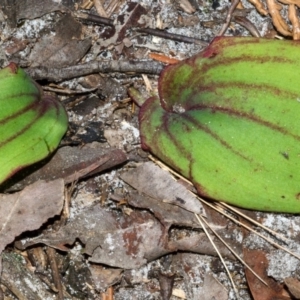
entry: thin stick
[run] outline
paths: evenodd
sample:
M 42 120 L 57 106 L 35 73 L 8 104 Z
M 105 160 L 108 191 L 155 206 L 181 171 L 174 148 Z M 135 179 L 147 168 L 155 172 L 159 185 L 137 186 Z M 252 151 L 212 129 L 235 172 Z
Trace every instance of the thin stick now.
M 237 224 L 238 224 L 243 227 L 265 240 L 275 247 L 284 251 L 295 257 L 300 260 L 300 256 L 292 252 L 288 249 L 278 244 L 271 239 L 255 231 L 255 230 L 248 226 L 235 219 L 228 214 L 224 212 L 224 211 L 209 203 L 203 199 L 199 197 L 198 198 L 199 200 L 207 205 L 212 208 L 219 212 L 223 215 Z
M 233 211 L 240 216 L 259 227 L 263 228 L 263 229 L 276 237 L 281 240 L 287 243 L 288 242 L 288 238 L 287 238 L 271 229 L 253 219 L 244 214 L 237 209 L 223 202 L 220 202 L 220 204 L 221 204 L 230 210 Z
M 165 39 L 169 39 L 175 41 L 187 43 L 193 43 L 201 45 L 204 47 L 205 47 L 209 44 L 208 43 L 202 40 L 197 38 L 189 37 L 179 34 L 171 33 L 163 30 L 150 28 L 137 28 L 136 31 L 142 33 L 144 33 L 160 37 Z
M 252 272 L 255 277 L 256 277 L 267 286 L 269 285 L 259 276 L 259 275 L 255 273 L 249 265 L 245 262 L 243 260 L 230 246 L 215 230 L 211 227 L 207 221 L 203 218 L 202 220 L 210 229 L 218 238 L 234 255 L 238 260 Z
M 225 22 L 220 31 L 218 35 L 220 36 L 224 35 L 224 34 L 229 26 L 230 23 L 232 18 L 232 15 L 237 6 L 240 1 L 241 0 L 233 0 L 227 14 Z
M 238 291 L 234 283 L 229 271 L 223 258 L 217 247 L 213 241 L 210 235 L 207 230 L 202 221 L 204 221 L 203 217 L 198 215 L 199 214 L 195 214 L 196 217 L 198 221 L 202 227 L 204 231 L 210 242 L 214 248 L 220 259 L 228 275 L 234 290 L 238 300 Z

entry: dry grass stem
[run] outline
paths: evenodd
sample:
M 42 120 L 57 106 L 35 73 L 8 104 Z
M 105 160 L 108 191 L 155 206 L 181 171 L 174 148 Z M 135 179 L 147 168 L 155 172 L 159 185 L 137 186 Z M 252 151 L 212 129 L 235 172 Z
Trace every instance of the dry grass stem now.
M 205 226 L 204 225 L 204 219 L 203 217 L 196 214 L 195 215 L 199 223 L 202 227 L 204 231 L 210 242 L 215 250 L 221 261 L 227 273 L 238 300 L 238 291 L 236 285 L 235 285 L 232 277 L 222 256 L 218 249 L 216 245 L 213 241 Z
M 102 4 L 101 0 L 95 0 L 93 1 L 94 5 L 94 6 L 98 14 L 102 17 L 108 18 L 109 17 L 104 8 Z
M 225 212 L 224 209 L 221 208 L 213 205 L 201 198 L 199 198 L 199 200 L 228 218 L 229 219 L 235 223 L 241 226 L 255 234 L 263 239 L 275 247 L 275 248 L 280 249 L 288 253 L 296 258 L 300 260 L 300 256 L 290 251 L 289 249 L 282 246 L 275 242 L 271 239 L 261 234 L 250 227 L 237 220 Z M 262 227 L 261 224 L 258 226 Z M 248 218 L 251 220 L 253 219 Z
M 222 202 L 219 203 L 222 210 L 224 206 L 229 210 L 229 211 L 234 212 L 238 215 L 247 220 L 253 224 L 263 229 L 273 235 L 277 238 L 285 242 L 286 244 L 288 241 L 288 239 L 267 227 L 258 222 L 244 214 L 237 209 L 231 206 L 226 203 Z
M 259 276 L 259 275 L 255 273 L 249 265 L 245 262 L 243 260 L 230 246 L 209 224 L 203 217 L 202 220 L 209 228 L 220 241 L 229 249 L 240 262 L 252 272 L 255 277 L 256 277 L 263 283 L 267 286 L 269 285 Z

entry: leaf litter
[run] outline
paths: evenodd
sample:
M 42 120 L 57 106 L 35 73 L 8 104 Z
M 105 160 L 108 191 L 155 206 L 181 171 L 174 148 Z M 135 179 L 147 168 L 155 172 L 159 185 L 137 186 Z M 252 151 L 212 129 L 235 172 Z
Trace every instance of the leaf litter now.
M 93 93 L 99 100 L 97 106 L 80 114 L 75 113 L 77 102 L 84 103 L 89 97 L 84 98 L 60 96 L 61 100 L 66 103 L 69 114 L 75 125 L 85 129 L 88 121 L 99 122 L 99 127 L 103 128 L 109 142 L 94 143 L 82 147 L 84 142 L 67 140 L 71 147 L 62 147 L 43 168 L 37 171 L 30 169 L 23 173 L 24 181 L 17 189 L 24 188 L 23 194 L 29 189 L 32 195 L 37 192 L 63 200 L 61 185 L 50 192 L 39 179 L 68 178 L 80 180 L 70 188 L 71 203 L 69 220 L 53 218 L 45 225 L 47 220 L 60 213 L 62 206 L 61 202 L 54 210 L 48 201 L 35 199 L 38 203 L 31 204 L 17 193 L 9 194 L 12 203 L 26 201 L 26 207 L 20 205 L 27 217 L 39 215 L 40 220 L 31 217 L 34 224 L 20 224 L 18 217 L 11 218 L 13 231 L 6 231 L 1 246 L 6 248 L 2 254 L 3 262 L 2 289 L 8 287 L 19 299 L 26 292 L 31 299 L 52 299 L 57 290 L 51 286 L 51 275 L 43 276 L 33 271 L 35 267 L 28 260 L 24 247 L 37 248 L 42 244 L 59 249 L 56 253 L 60 275 L 66 287 L 64 299 L 97 299 L 105 289 L 114 286 L 115 299 L 168 299 L 171 290 L 171 299 L 208 299 L 235 299 L 226 274 L 207 238 L 194 218 L 193 212 L 202 212 L 215 229 L 241 253 L 253 253 L 245 256 L 249 264 L 255 265 L 260 259 L 267 263 L 257 268 L 265 280 L 271 280 L 279 288 L 267 289 L 247 274 L 247 282 L 256 300 L 263 294 L 267 299 L 272 295 L 288 297 L 285 291 L 287 285 L 292 294 L 297 295 L 297 281 L 293 280 L 299 271 L 299 262 L 280 250 L 274 249 L 255 235 L 242 232 L 240 228 L 206 207 L 202 208 L 193 195 L 186 191 L 179 197 L 178 190 L 183 190 L 181 185 L 163 173 L 158 183 L 154 181 L 160 172 L 147 164 L 147 154 L 140 150 L 137 132 L 137 115 L 130 105 L 123 105 L 120 100 L 124 98 L 122 91 L 130 83 L 140 88 L 142 82 L 139 77 L 128 74 L 112 74 L 115 84 L 120 85 L 120 90 L 113 87 L 106 96 L 102 87 L 112 85 L 107 75 L 101 74 L 102 86 Z M 8 17 L 2 24 L 2 46 L 6 51 L 3 62 L 13 60 L 24 66 L 35 65 L 42 68 L 48 65 L 71 66 L 76 62 L 87 62 L 94 59 L 108 58 L 117 60 L 123 57 L 127 59 L 146 59 L 149 48 L 181 59 L 198 52 L 202 46 L 176 42 L 156 37 L 137 34 L 132 31 L 132 26 L 157 27 L 190 36 L 195 33 L 207 41 L 217 34 L 225 18 L 228 4 L 221 0 L 219 9 L 213 9 L 210 3 L 204 1 L 201 5 L 196 1 L 196 12 L 191 15 L 171 3 L 155 3 L 144 0 L 132 3 L 123 0 L 117 5 L 112 18 L 118 17 L 120 21 L 111 33 L 111 40 L 101 41 L 98 35 L 109 32 L 108 28 L 97 24 L 80 22 L 74 18 L 63 14 L 68 11 L 74 12 L 74 6 L 64 1 L 65 7 L 55 1 L 48 1 L 28 15 L 28 9 L 17 11 L 2 9 Z M 276 214 L 253 213 L 258 220 L 288 236 L 291 249 L 296 252 L 299 241 L 299 217 Z M 222 244 L 216 241 L 239 288 L 239 299 L 250 299 L 242 267 Z M 248 4 L 244 3 L 249 11 L 250 20 L 256 24 L 261 35 L 272 34 L 268 20 L 264 19 Z M 83 89 L 82 79 L 60 82 L 61 88 Z M 236 24 L 227 30 L 229 35 L 248 35 L 246 30 Z M 39 5 L 40 1 L 23 1 L 24 6 Z M 13 285 L 16 274 L 25 279 Z M 5 207 L 3 213 L 7 219 L 9 206 Z M 51 164 L 59 155 L 61 163 Z M 5 7 L 5 1 L 1 1 L 1 8 Z M 67 267 L 63 264 L 68 258 L 69 262 Z M 16 26 L 21 17 L 23 23 Z M 69 26 L 61 26 L 64 20 Z M 36 192 L 30 189 L 40 186 Z M 72 33 L 72 27 L 79 29 Z M 33 177 L 26 177 L 31 171 Z M 171 187 L 171 191 L 166 190 L 167 185 Z M 108 162 L 107 167 L 100 167 Z M 107 49 L 105 43 L 111 44 Z

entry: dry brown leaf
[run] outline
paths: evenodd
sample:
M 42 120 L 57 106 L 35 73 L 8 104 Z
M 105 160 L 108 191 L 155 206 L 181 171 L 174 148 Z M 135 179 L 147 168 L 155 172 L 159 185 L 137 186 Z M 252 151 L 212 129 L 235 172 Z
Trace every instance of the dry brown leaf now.
M 284 279 L 284 282 L 288 288 L 289 292 L 296 298 L 294 299 L 300 299 L 300 281 L 298 279 L 291 277 Z
M 176 182 L 170 174 L 170 173 L 160 168 L 151 162 L 147 162 L 136 168 L 127 172 L 121 176 L 122 180 L 134 187 L 134 188 L 148 196 L 161 201 L 166 201 L 170 203 L 174 204 L 196 214 L 204 214 L 203 208 L 199 200 L 193 195 L 182 185 Z
M 205 233 L 199 233 L 199 234 L 181 238 L 176 240 L 169 241 L 168 246 L 170 252 L 174 251 L 184 251 L 202 254 L 214 256 L 218 256 L 211 242 L 207 237 Z M 234 260 L 236 259 L 230 251 L 221 241 L 214 237 L 213 240 L 218 249 L 222 256 L 230 259 Z
M 189 227 L 194 228 L 201 228 L 201 226 L 196 218 L 194 214 L 178 206 L 172 204 L 166 203 L 158 199 L 147 196 L 138 192 L 131 192 L 127 199 L 128 202 L 131 206 L 140 208 L 149 209 L 160 221 L 167 229 L 173 225 Z M 176 184 L 174 180 L 172 181 Z
M 21 1 L 17 0 L 0 0 L 0 5 L 4 12 L 7 17 L 7 21 L 12 27 L 16 27 L 19 21 L 25 19 L 34 19 L 55 11 L 66 12 L 68 11 L 68 8 L 57 1 L 53 0 L 42 1 L 38 0 L 25 0 Z
M 34 19 L 55 11 L 59 11 L 64 12 L 68 11 L 67 7 L 66 7 L 60 3 L 62 1 L 49 0 L 45 1 L 35 0 L 25 0 L 21 1 L 17 1 L 17 20 L 26 19 Z
M 58 231 L 54 233 L 50 233 L 18 244 L 19 249 L 24 249 L 29 246 L 41 243 L 51 246 L 64 251 L 68 251 L 67 245 L 72 245 L 77 238 L 85 245 L 84 252 L 90 256 L 89 261 L 126 269 L 137 268 L 151 261 L 168 253 L 174 252 L 179 250 L 184 251 L 192 251 L 203 253 L 215 254 L 212 247 L 205 236 L 197 233 L 197 235 L 179 239 L 173 242 L 169 241 L 168 233 L 166 229 L 152 214 L 145 211 L 133 211 L 128 215 L 117 212 L 110 212 L 98 205 L 93 205 L 83 211 Z M 225 255 L 231 257 L 227 250 L 221 247 L 221 252 Z
M 27 187 L 20 192 L 12 194 L 0 194 L 0 253 L 2 252 L 6 245 L 12 242 L 15 238 L 17 236 L 26 231 L 36 230 L 50 218 L 60 213 L 63 207 L 64 195 L 64 183 L 62 179 L 60 179 L 50 182 L 39 181 L 34 184 Z
M 164 247 L 167 241 L 166 232 L 161 224 L 148 212 L 135 211 L 128 215 L 123 215 L 118 212 L 110 212 L 98 205 L 95 205 L 84 210 L 66 225 L 54 234 L 50 233 L 44 236 L 31 239 L 31 240 L 18 246 L 23 249 L 31 245 L 38 243 L 46 244 L 64 251 L 69 251 L 65 245 L 72 245 L 77 238 L 85 245 L 84 253 L 90 255 L 90 261 L 127 269 L 139 267 L 152 260 L 170 251 Z
M 91 39 L 81 39 L 82 25 L 74 19 L 71 15 L 67 14 L 60 19 L 56 24 L 54 30 L 56 35 L 49 34 L 42 37 L 34 46 L 29 56 L 29 60 L 31 63 L 31 67 L 36 67 L 41 65 L 47 67 L 56 68 L 60 68 L 76 64 L 85 54 L 91 45 Z
M 98 290 L 106 290 L 108 287 L 113 285 L 120 281 L 122 276 L 123 271 L 122 269 L 110 268 L 105 267 L 101 265 L 94 264 L 90 264 L 89 268 L 91 272 L 93 280 Z
M 271 300 L 275 299 L 282 300 L 291 300 L 291 298 L 285 290 L 284 291 L 283 285 L 277 282 L 273 279 L 267 275 L 268 261 L 266 254 L 263 250 L 252 250 L 244 248 L 244 260 L 253 270 L 257 274 L 269 285 L 267 286 L 264 284 L 247 269 L 245 271 L 247 279 L 247 282 L 251 291 L 254 300 Z
M 17 174 L 17 179 L 14 177 L 6 183 L 10 191 L 24 188 L 26 186 L 38 180 L 53 180 L 59 178 L 64 178 L 65 183 L 69 183 L 85 176 L 97 173 L 123 163 L 127 160 L 127 156 L 124 151 L 116 149 L 110 149 L 98 147 L 92 148 L 90 144 L 83 147 L 64 147 L 59 149 L 51 159 L 26 169 Z M 18 182 L 12 186 L 11 186 L 16 181 Z M 19 180 L 24 177 L 25 176 L 24 180 Z

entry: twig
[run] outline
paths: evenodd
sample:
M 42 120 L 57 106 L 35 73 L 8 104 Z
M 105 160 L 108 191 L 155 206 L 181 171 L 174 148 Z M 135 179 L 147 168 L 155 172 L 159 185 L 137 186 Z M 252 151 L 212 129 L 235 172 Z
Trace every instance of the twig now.
M 233 13 L 239 3 L 240 0 L 233 0 L 227 14 L 225 22 L 220 31 L 218 35 L 220 36 L 224 35 L 224 34 L 226 31 L 231 21 Z
M 82 94 L 94 92 L 99 87 L 90 88 L 92 89 L 77 90 L 73 90 L 61 87 L 44 86 L 42 87 L 44 91 L 48 91 L 53 92 L 60 94 L 72 95 L 77 94 Z
M 229 277 L 229 279 L 231 283 L 237 297 L 238 297 L 238 291 L 235 284 L 234 283 L 229 271 L 225 262 L 215 243 L 213 241 L 205 226 L 204 227 L 203 220 L 204 220 L 200 215 L 196 214 L 195 215 L 195 216 L 202 227 L 206 235 L 211 243 L 213 247 L 217 253 Z
M 136 31 L 142 33 L 144 33 L 156 36 L 167 39 L 169 39 L 180 42 L 190 43 L 194 43 L 199 45 L 206 46 L 208 45 L 208 43 L 202 40 L 197 38 L 189 37 L 161 30 L 157 29 L 147 28 L 137 28 Z
M 56 287 L 58 291 L 58 298 L 56 299 L 63 300 L 64 298 L 63 289 L 61 279 L 60 277 L 58 268 L 55 255 L 55 251 L 53 248 L 49 247 L 47 247 L 46 252 L 48 256 L 52 273 L 53 280 Z
M 245 28 L 255 37 L 260 37 L 260 34 L 258 30 L 253 23 L 249 21 L 246 17 L 238 16 L 234 16 L 232 20 Z
M 223 211 L 217 206 L 215 206 L 209 203 L 203 199 L 199 197 L 198 198 L 199 200 L 217 211 L 221 213 L 221 214 L 237 224 L 238 224 L 253 233 L 260 237 L 269 243 L 273 246 L 278 249 L 280 249 L 300 260 L 300 256 L 295 253 L 291 252 L 288 248 L 282 246 L 275 242 L 271 239 L 261 234 L 250 227 L 232 217 L 228 214 Z M 240 213 L 237 212 L 237 211 L 235 212 L 242 216 L 244 215 Z M 253 222 L 253 220 L 246 218 L 251 222 Z M 223 201 L 222 204 L 224 204 Z
M 101 24 L 109 26 L 114 26 L 114 21 L 111 19 L 102 17 L 94 14 L 90 14 L 79 12 L 78 12 L 74 14 L 77 19 L 84 21 L 93 22 L 97 24 Z
M 249 269 L 255 277 L 256 277 L 263 283 L 267 286 L 269 285 L 256 273 L 255 272 L 233 249 L 212 227 L 203 217 L 202 220 L 216 236 L 233 254 L 243 265 Z
M 26 69 L 26 71 L 30 76 L 36 80 L 45 80 L 57 82 L 78 77 L 95 73 L 103 73 L 114 72 L 139 74 L 143 73 L 150 74 L 154 74 L 158 75 L 164 67 L 162 63 L 151 61 L 153 60 L 118 61 L 113 60 L 111 61 L 96 61 L 84 64 L 75 65 L 60 69 L 54 68 L 43 67 L 43 66 Z
M 189 37 L 182 35 L 168 32 L 163 30 L 150 28 L 135 28 L 136 31 L 142 33 L 148 34 L 160 37 L 166 39 L 168 39 L 180 42 L 189 43 L 193 43 L 204 46 L 204 47 L 208 45 L 208 42 L 206 42 L 202 40 L 197 38 Z M 75 13 L 75 17 L 79 19 L 80 20 L 87 22 L 92 22 L 109 26 L 114 26 L 114 22 L 112 19 L 101 17 L 97 15 L 84 13 L 78 12 L 80 13 Z

